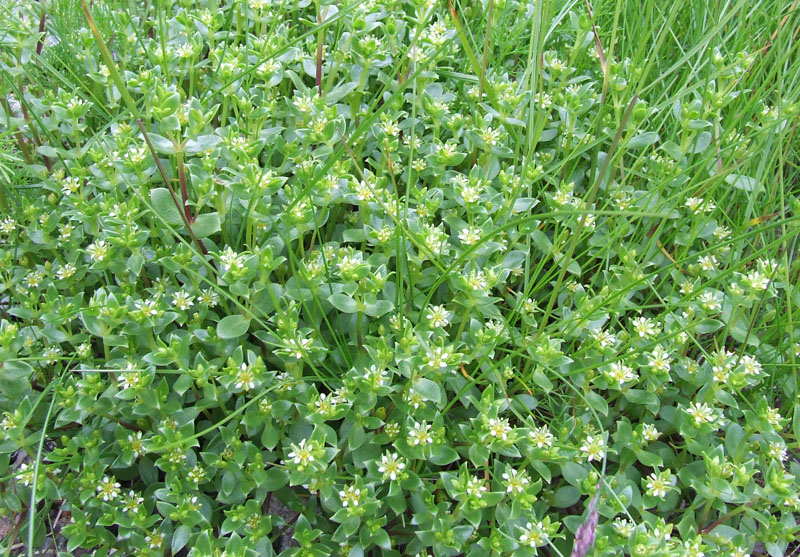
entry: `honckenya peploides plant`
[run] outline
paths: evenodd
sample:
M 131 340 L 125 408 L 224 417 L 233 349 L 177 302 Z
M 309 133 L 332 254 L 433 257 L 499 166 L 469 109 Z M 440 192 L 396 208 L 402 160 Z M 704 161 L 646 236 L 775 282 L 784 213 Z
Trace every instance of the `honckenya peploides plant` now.
M 735 0 L 728 2 L 592 0 L 180 0 L 173 2 L 11 0 L 0 9 L 0 531 L 5 554 L 247 556 L 516 556 L 789 555 L 797 551 L 800 513 L 800 295 L 798 291 L 800 58 L 798 2 Z

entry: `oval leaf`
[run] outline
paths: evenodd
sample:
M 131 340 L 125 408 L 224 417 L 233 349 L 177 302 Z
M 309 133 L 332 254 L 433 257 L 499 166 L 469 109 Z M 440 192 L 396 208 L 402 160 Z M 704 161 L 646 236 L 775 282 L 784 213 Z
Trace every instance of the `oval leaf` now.
M 227 316 L 218 322 L 217 327 L 217 335 L 223 339 L 230 339 L 238 337 L 246 333 L 249 327 L 250 320 L 240 315 L 230 315 L 232 316 Z

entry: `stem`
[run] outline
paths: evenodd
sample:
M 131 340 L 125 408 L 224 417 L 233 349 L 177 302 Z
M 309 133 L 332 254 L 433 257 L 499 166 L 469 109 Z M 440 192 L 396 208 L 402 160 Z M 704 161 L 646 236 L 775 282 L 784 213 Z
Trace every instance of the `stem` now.
M 324 48 L 323 42 L 324 36 L 324 30 L 320 27 L 317 33 L 316 69 L 316 73 L 315 82 L 319 92 L 319 96 L 323 96 L 322 79 L 323 52 Z M 317 17 L 317 21 L 320 25 L 324 22 L 324 17 L 320 9 L 319 0 L 316 1 Z
M 177 153 L 177 162 L 179 181 L 185 216 L 188 222 L 194 222 L 195 218 L 192 215 L 188 202 L 188 193 L 186 176 L 183 155 L 183 151 L 179 150 Z
M 361 349 L 363 348 L 362 335 L 362 330 L 361 332 L 363 318 L 363 314 L 360 310 L 357 314 L 356 328 L 357 336 L 357 340 L 358 348 Z
M 186 215 L 181 209 L 181 205 L 174 190 L 167 177 L 166 173 L 146 130 L 140 118 L 137 118 L 137 123 L 141 131 L 150 150 L 158 169 L 167 188 L 170 193 L 175 204 L 187 228 L 192 240 L 205 257 L 208 253 L 204 244 L 197 238 L 192 229 L 191 224 Z M 210 265 L 216 270 L 213 260 L 209 260 Z

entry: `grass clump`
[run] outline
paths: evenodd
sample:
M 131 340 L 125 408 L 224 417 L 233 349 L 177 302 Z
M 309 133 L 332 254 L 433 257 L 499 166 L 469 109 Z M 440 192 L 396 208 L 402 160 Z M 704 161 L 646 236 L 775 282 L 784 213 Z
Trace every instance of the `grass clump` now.
M 0 511 L 12 525 L 2 541 L 7 552 L 57 546 L 65 555 L 83 548 L 99 555 L 586 555 L 785 555 L 796 546 L 800 483 L 798 385 L 798 143 L 795 136 L 800 99 L 796 6 L 761 0 L 723 3 L 536 0 L 226 1 L 147 3 L 14 0 L 1 15 L 0 210 Z

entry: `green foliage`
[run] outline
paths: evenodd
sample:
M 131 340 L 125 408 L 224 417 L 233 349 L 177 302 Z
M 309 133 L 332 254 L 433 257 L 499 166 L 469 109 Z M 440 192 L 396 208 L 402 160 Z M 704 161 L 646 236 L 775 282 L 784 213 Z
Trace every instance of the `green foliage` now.
M 15 0 L 0 14 L 0 211 L 0 513 L 15 519 L 6 549 L 23 539 L 30 551 L 43 545 L 53 505 L 72 518 L 61 530 L 70 553 L 82 548 L 100 555 L 567 555 L 576 540 L 598 555 L 784 555 L 797 540 L 800 484 L 798 232 L 798 143 L 795 137 L 800 101 L 797 13 L 774 2 L 594 2 L 592 15 L 581 2 L 497 0 L 266 1 L 87 2 Z

